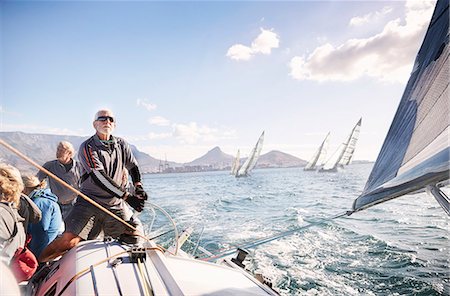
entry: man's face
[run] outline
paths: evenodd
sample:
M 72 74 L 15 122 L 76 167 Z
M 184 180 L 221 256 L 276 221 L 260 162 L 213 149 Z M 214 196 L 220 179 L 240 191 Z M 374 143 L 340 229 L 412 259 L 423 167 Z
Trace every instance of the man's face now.
M 68 149 L 61 145 L 58 145 L 56 153 L 56 156 L 59 161 L 64 164 L 66 164 L 70 162 L 72 156 L 72 152 Z
M 107 111 L 103 111 L 98 113 L 97 118 L 94 122 L 94 127 L 99 134 L 108 135 L 112 134 L 113 131 L 116 125 L 115 119 L 113 114 L 112 113 Z

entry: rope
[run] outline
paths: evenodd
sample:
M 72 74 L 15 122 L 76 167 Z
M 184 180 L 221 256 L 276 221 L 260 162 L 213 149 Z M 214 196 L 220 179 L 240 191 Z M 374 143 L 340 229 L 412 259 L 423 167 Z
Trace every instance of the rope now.
M 315 223 L 311 223 L 307 225 L 283 232 L 263 238 L 257 239 L 253 241 L 243 244 L 239 246 L 222 250 L 212 256 L 201 258 L 198 259 L 205 261 L 211 261 L 225 257 L 234 253 L 240 248 L 243 249 L 248 249 L 256 247 L 260 245 L 265 244 L 270 242 L 293 234 L 297 232 L 311 227 L 316 226 L 335 219 L 340 218 L 344 216 L 348 216 L 352 214 L 352 211 L 348 211 L 323 219 Z
M 91 270 L 91 268 L 99 265 L 113 258 L 115 258 L 119 256 L 128 252 L 128 250 L 125 250 L 110 256 L 102 260 L 97 262 L 82 270 L 75 274 L 66 284 L 63 288 L 58 294 L 58 296 L 61 296 L 71 283 L 73 282 L 89 271 Z M 156 250 L 161 252 L 164 253 L 164 251 L 158 246 L 156 247 L 146 247 L 145 250 Z
M 78 190 L 74 188 L 46 169 L 35 162 L 30 158 L 19 151 L 7 143 L 2 139 L 0 139 L 0 144 L 9 150 L 16 154 L 29 163 L 38 169 L 42 171 L 59 183 L 68 189 L 80 196 L 87 201 L 96 207 L 119 221 L 125 225 L 133 230 L 145 235 L 136 228 L 119 217 L 106 209 L 96 202 Z
M 24 160 L 29 163 L 36 168 L 42 171 L 66 188 L 80 196 L 85 200 L 112 217 L 125 225 L 131 229 L 138 233 L 135 234 L 149 242 L 151 240 L 146 235 L 134 226 L 133 226 L 105 208 L 84 194 L 78 190 L 74 188 L 46 169 L 18 150 L 7 143 L 2 139 L 0 139 L 0 144 L 9 150 L 17 155 Z M 158 206 L 152 203 L 147 201 L 147 203 L 154 207 L 158 209 L 167 217 L 174 227 L 175 233 L 175 252 L 173 253 L 169 252 L 169 253 L 176 256 L 179 248 L 178 241 L 178 233 L 175 222 L 165 210 Z

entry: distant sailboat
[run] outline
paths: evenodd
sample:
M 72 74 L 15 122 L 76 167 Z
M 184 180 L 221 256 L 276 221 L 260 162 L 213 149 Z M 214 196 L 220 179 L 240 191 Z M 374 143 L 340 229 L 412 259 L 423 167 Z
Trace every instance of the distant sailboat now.
M 341 143 L 337 150 L 332 154 L 332 155 L 319 170 L 319 172 L 337 172 L 338 165 L 339 161 L 343 154 L 345 150 L 346 145 L 345 143 Z
M 240 163 L 240 150 L 238 149 L 235 159 L 234 159 L 232 164 L 231 173 L 232 175 L 236 175 L 239 169 Z
M 442 185 L 448 184 L 450 165 L 450 149 L 449 145 L 450 129 L 449 113 L 450 109 L 449 94 L 450 75 L 449 18 L 449 0 L 438 1 L 422 45 L 417 55 L 411 75 L 388 133 L 362 193 L 354 202 L 352 212 L 357 212 L 400 196 L 420 191 L 426 189 L 438 202 L 449 216 L 450 215 L 449 198 L 438 188 Z
M 239 177 L 248 176 L 249 174 L 255 166 L 257 162 L 260 155 L 260 153 L 262 149 L 264 138 L 264 131 L 263 131 L 257 142 L 255 146 L 252 150 L 249 156 L 246 160 L 241 167 L 239 167 L 237 171 L 234 175 L 236 176 L 234 177 Z
M 324 164 L 326 158 L 328 147 L 330 133 L 329 131 L 322 143 L 317 150 L 311 159 L 304 168 L 305 171 L 309 171 L 316 170 L 316 169 Z
M 358 122 L 355 126 L 350 135 L 347 142 L 348 143 L 344 152 L 339 162 L 339 165 L 342 166 L 348 165 L 351 163 L 359 136 L 362 121 L 361 117 Z
M 342 143 L 334 153 L 331 158 L 327 161 L 319 171 L 322 172 L 336 172 L 339 166 L 348 165 L 351 161 L 359 135 L 360 130 L 362 121 L 362 118 L 360 118 L 356 125 L 355 125 L 346 141 Z

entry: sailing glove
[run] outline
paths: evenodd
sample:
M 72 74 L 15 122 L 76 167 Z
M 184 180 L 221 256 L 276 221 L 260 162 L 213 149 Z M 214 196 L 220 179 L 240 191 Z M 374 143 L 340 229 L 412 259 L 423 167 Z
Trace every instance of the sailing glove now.
M 145 201 L 141 196 L 133 195 L 130 194 L 126 200 L 127 203 L 134 209 L 139 212 L 141 212 L 142 211 L 144 207 Z
M 149 199 L 147 194 L 144 190 L 142 186 L 143 185 L 136 185 L 135 189 L 135 193 L 136 195 L 141 197 L 145 200 Z

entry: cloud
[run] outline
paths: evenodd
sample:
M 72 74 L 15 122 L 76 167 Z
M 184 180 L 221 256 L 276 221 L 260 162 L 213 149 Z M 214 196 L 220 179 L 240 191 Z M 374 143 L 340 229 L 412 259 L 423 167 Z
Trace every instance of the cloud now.
M 357 16 L 350 19 L 349 25 L 352 26 L 359 26 L 378 20 L 393 11 L 392 7 L 384 7 L 383 9 L 379 11 L 371 12 L 363 16 Z
M 389 21 L 380 33 L 368 38 L 358 39 L 351 39 L 338 46 L 334 46 L 329 43 L 319 46 L 308 56 L 297 56 L 292 58 L 289 65 L 290 69 L 290 74 L 294 79 L 301 80 L 328 81 L 350 81 L 365 76 L 373 77 L 381 81 L 390 82 L 404 82 L 408 77 L 411 70 L 411 64 L 417 52 L 417 47 L 423 37 L 434 7 L 433 2 L 409 0 L 406 4 L 406 15 L 403 24 L 400 19 Z
M 244 61 L 248 60 L 253 56 L 251 48 L 243 45 L 241 44 L 235 44 L 229 48 L 227 53 L 226 56 L 234 60 L 244 60 Z
M 178 139 L 181 143 L 188 144 L 194 144 L 200 142 L 213 142 L 217 141 L 221 139 L 229 139 L 235 137 L 235 130 L 227 130 L 223 131 L 216 128 L 212 128 L 205 125 L 200 126 L 195 122 L 191 122 L 187 124 L 173 124 L 173 136 Z
M 252 42 L 250 47 L 245 45 L 240 44 L 236 44 L 230 47 L 227 52 L 226 56 L 233 60 L 242 61 L 246 61 L 251 59 L 254 55 L 258 54 L 262 54 L 269 55 L 273 48 L 279 48 L 279 37 L 276 33 L 271 30 L 267 30 L 260 28 L 261 32 Z
M 148 121 L 150 124 L 160 126 L 168 126 L 170 125 L 170 121 L 167 119 L 161 116 L 157 116 L 150 118 Z
M 158 106 L 149 102 L 145 99 L 137 99 L 136 103 L 138 107 L 139 106 L 143 106 L 145 108 L 149 111 L 155 110 L 157 107 Z
M 155 133 L 151 132 L 148 134 L 148 138 L 151 140 L 158 139 L 163 139 L 170 138 L 172 135 L 172 133 Z

